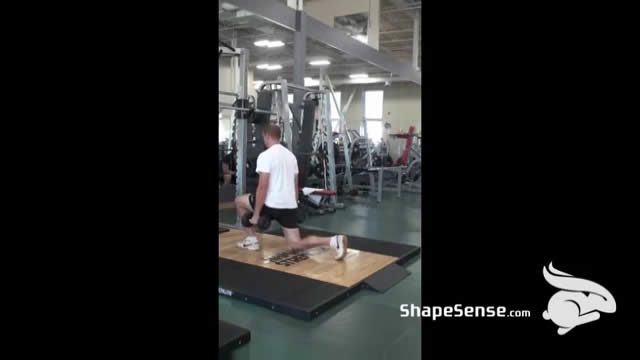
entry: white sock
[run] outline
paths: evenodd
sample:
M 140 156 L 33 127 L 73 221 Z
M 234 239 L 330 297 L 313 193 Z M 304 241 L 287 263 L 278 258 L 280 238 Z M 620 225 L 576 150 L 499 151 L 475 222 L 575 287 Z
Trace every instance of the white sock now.
M 333 235 L 335 236 L 331 237 L 330 244 L 331 247 L 336 248 L 337 248 L 337 243 L 338 237 L 337 235 Z

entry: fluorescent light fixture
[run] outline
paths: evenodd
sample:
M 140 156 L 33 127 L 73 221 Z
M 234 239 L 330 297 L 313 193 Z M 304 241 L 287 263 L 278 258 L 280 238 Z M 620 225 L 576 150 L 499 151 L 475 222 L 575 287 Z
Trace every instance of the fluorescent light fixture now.
M 316 80 L 309 77 L 305 77 L 304 80 L 304 85 L 305 87 L 318 86 L 319 84 L 319 80 Z
M 312 61 L 308 63 L 313 66 L 317 66 L 330 65 L 330 61 L 326 60 L 314 60 L 316 61 Z
M 280 41 L 272 41 L 274 42 L 270 42 L 266 45 L 268 48 L 281 47 L 285 45 L 284 42 Z
M 361 34 L 352 36 L 354 39 L 363 43 L 368 43 L 368 37 L 364 35 L 359 35 Z
M 352 74 L 348 76 L 352 79 L 355 79 L 368 78 L 368 74 Z
M 238 9 L 237 7 L 232 5 L 228 3 L 222 3 L 221 5 L 222 9 L 229 11 L 235 10 Z
M 254 45 L 258 47 L 269 47 L 267 48 L 281 47 L 285 45 L 285 43 L 279 40 L 272 41 L 266 40 L 261 40 L 254 42 Z
M 282 66 L 278 64 L 260 64 L 256 66 L 257 69 L 264 70 L 278 70 L 282 69 Z
M 354 84 L 369 84 L 373 83 L 382 82 L 378 79 L 374 78 L 356 78 L 351 82 Z

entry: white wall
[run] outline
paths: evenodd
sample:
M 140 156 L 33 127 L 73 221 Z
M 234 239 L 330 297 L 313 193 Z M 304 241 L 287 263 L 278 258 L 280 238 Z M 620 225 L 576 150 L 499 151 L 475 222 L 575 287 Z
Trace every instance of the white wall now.
M 303 9 L 305 13 L 326 24 L 332 27 L 334 26 L 334 17 L 365 12 L 369 13 L 368 40 L 368 45 L 377 50 L 379 46 L 380 8 L 380 0 L 322 0 L 318 1 L 303 2 Z
M 335 91 L 341 91 L 341 109 L 345 106 L 354 88 L 356 89 L 356 93 L 348 110 L 345 114 L 345 118 L 350 129 L 359 130 L 361 125 L 363 116 L 362 91 L 373 90 L 384 90 L 383 107 L 383 121 L 388 122 L 392 125 L 392 133 L 403 131 L 408 132 L 409 126 L 414 126 L 416 134 L 421 131 L 421 87 L 415 84 L 408 82 L 396 82 L 387 87 L 383 84 L 355 85 L 341 86 L 336 88 Z

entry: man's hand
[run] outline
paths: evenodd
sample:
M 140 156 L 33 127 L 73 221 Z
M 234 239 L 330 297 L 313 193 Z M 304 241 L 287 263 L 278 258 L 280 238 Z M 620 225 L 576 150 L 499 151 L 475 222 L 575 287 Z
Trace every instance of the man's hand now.
M 249 220 L 250 223 L 254 225 L 257 225 L 259 221 L 259 215 L 256 215 L 254 212 L 254 214 Z

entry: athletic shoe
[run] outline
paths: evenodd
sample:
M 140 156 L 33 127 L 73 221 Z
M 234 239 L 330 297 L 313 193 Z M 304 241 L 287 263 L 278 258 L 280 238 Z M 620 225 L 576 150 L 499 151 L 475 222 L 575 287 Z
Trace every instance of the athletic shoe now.
M 259 250 L 259 243 L 256 237 L 252 236 L 247 236 L 244 240 L 237 243 L 237 246 L 241 248 L 256 251 L 254 250 Z
M 348 243 L 348 239 L 346 235 L 337 235 L 337 240 L 332 246 L 337 252 L 337 254 L 335 258 L 336 260 L 340 260 L 344 258 L 345 257 L 347 253 Z

